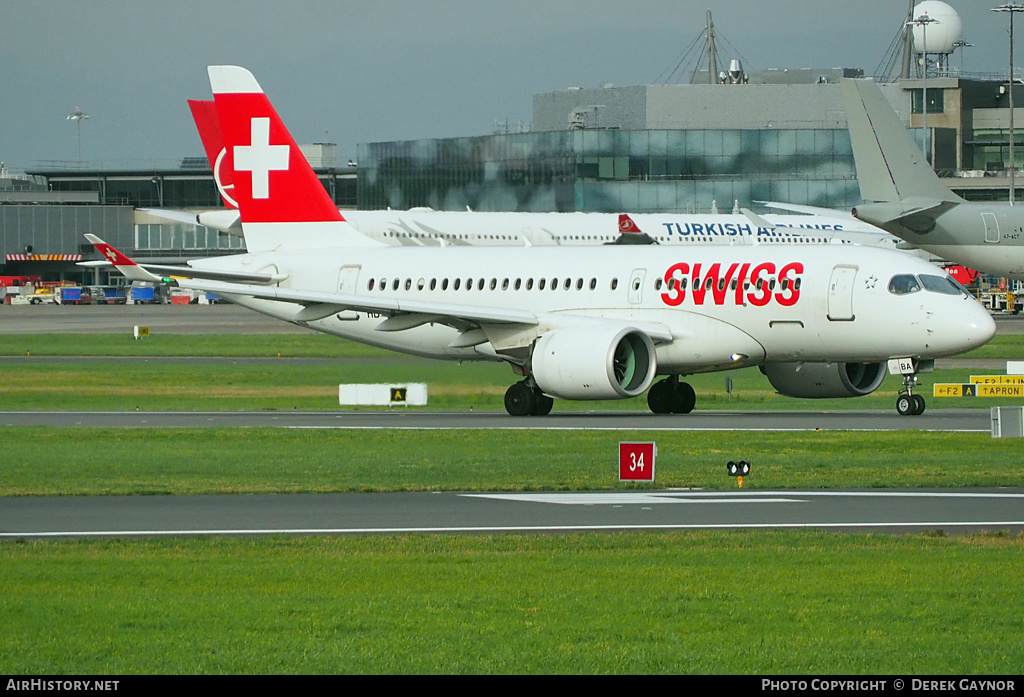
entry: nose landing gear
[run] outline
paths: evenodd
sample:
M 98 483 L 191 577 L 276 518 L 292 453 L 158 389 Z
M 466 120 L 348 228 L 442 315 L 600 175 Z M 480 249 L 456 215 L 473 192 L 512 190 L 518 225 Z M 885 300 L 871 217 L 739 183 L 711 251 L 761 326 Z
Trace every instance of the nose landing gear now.
M 896 407 L 898 414 L 902 416 L 923 414 L 926 406 L 924 397 L 919 394 L 914 394 L 914 388 L 918 383 L 917 372 L 931 372 L 934 368 L 934 360 L 893 359 L 889 361 L 889 372 L 902 374 L 903 384 L 897 396 Z
M 903 416 L 910 415 L 921 415 L 925 410 L 926 404 L 923 396 L 919 394 L 912 394 L 913 385 L 916 381 L 916 376 L 904 376 L 903 388 L 899 392 L 896 403 L 896 408 L 898 413 Z

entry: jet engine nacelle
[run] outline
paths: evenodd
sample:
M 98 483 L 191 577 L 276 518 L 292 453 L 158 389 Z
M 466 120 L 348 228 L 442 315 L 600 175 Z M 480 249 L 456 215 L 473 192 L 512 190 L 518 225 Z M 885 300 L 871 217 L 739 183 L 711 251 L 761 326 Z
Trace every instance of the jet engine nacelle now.
M 886 365 L 882 363 L 809 363 L 789 362 L 768 364 L 762 367 L 762 371 L 776 390 L 783 395 L 801 398 L 857 397 L 869 394 L 878 388 L 886 375 Z
M 532 374 L 539 388 L 548 395 L 564 399 L 617 399 L 635 397 L 649 388 L 656 374 L 656 355 L 653 342 L 648 335 L 638 329 L 613 325 L 594 324 L 555 330 L 546 334 L 537 340 L 532 357 Z

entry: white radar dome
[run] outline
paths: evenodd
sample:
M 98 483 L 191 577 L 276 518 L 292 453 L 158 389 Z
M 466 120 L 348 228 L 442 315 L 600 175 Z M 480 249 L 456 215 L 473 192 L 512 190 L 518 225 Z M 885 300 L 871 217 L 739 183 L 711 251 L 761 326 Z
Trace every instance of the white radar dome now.
M 934 54 L 951 54 L 954 49 L 954 44 L 962 39 L 962 22 L 957 12 L 947 3 L 936 0 L 926 0 L 913 7 L 911 21 L 915 21 L 924 15 L 935 21 L 927 23 L 927 29 L 921 24 L 913 24 L 913 38 L 916 51 Z

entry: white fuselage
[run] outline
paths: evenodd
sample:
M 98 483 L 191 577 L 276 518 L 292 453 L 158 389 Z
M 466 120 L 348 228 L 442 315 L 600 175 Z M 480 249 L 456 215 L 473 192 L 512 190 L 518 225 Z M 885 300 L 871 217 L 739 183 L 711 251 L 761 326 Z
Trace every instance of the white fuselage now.
M 894 275 L 942 275 L 934 266 L 900 253 L 856 246 L 845 248 L 841 256 L 829 245 L 751 246 L 693 245 L 681 250 L 646 246 L 543 249 L 415 248 L 330 249 L 274 252 L 193 262 L 194 267 L 257 272 L 271 270 L 289 276 L 279 287 L 346 297 L 358 308 L 360 297 L 369 302 L 424 303 L 441 308 L 494 308 L 533 313 L 538 319 L 535 327 L 500 321 L 479 323 L 487 339 L 464 347 L 456 340 L 467 330 L 450 321 L 432 321 L 429 315 L 391 332 L 381 312 L 348 310 L 305 323 L 316 330 L 402 352 L 433 358 L 511 360 L 544 333 L 589 322 L 611 322 L 632 326 L 657 338 L 658 373 L 690 373 L 785 361 L 880 361 L 895 357 L 933 357 L 966 351 L 990 339 L 995 325 L 980 304 L 962 295 L 924 291 L 896 296 L 887 289 Z M 302 304 L 232 295 L 234 301 L 280 319 L 295 321 Z
M 612 243 L 619 237 L 617 215 L 608 213 L 455 212 L 414 209 L 408 210 L 343 211 L 344 217 L 363 234 L 391 245 L 413 246 L 466 245 L 482 246 L 495 245 L 575 246 Z M 776 227 L 766 227 L 742 214 L 630 214 L 631 218 L 644 233 L 663 244 L 706 244 L 769 243 L 788 244 L 854 243 L 870 246 L 894 247 L 900 241 L 891 234 L 849 216 L 793 215 L 766 214 L 762 219 Z
M 548 246 L 552 245 L 569 246 L 605 244 L 613 242 L 619 237 L 617 215 L 608 213 L 559 213 L 436 211 L 428 209 L 406 210 L 343 210 L 342 215 L 365 236 L 392 246 Z M 837 212 L 834 216 L 818 214 L 810 215 L 767 214 L 756 220 L 741 214 L 631 214 L 631 218 L 643 232 L 661 244 L 794 244 L 851 243 L 895 249 L 900 239 L 864 221 Z M 217 210 L 199 214 L 198 222 L 211 228 L 241 232 L 237 211 Z M 156 215 L 196 223 L 193 214 L 174 214 L 164 211 Z

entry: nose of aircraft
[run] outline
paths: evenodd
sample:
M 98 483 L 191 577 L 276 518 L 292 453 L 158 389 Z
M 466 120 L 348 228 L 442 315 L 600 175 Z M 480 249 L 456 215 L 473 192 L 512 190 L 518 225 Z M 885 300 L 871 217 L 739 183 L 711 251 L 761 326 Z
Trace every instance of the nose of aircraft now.
M 975 298 L 964 297 L 956 299 L 954 307 L 937 319 L 943 330 L 931 334 L 933 338 L 939 338 L 939 342 L 944 345 L 934 347 L 946 355 L 952 355 L 962 353 L 984 345 L 996 334 L 996 324 L 990 313 Z

